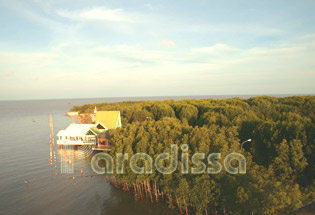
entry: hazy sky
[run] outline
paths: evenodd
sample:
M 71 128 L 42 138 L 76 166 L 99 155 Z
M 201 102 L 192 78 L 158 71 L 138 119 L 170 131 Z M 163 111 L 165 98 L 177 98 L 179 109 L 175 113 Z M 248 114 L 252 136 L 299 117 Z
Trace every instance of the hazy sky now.
M 143 1 L 137 0 L 0 0 L 0 100 L 17 99 L 104 97 L 151 96 L 186 95 L 263 94 L 294 94 L 315 93 L 315 1 L 273 1 L 250 1 L 162 0 Z

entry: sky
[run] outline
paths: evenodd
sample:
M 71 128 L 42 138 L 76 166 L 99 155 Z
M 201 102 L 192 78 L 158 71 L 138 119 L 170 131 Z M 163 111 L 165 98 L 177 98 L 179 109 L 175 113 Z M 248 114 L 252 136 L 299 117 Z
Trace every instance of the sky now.
M 173 0 L 47 0 L 0 0 L 0 100 L 73 98 L 156 96 L 195 95 L 247 95 L 286 94 L 315 94 L 315 1 L 296 0 L 276 1 L 249 1 Z

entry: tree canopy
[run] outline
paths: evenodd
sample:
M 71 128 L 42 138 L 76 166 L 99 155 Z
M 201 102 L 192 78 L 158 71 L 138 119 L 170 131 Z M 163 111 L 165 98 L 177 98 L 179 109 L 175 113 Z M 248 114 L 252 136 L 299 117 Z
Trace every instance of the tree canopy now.
M 315 198 L 314 178 L 315 174 L 315 96 L 271 97 L 262 96 L 245 99 L 236 98 L 224 99 L 180 100 L 106 103 L 96 104 L 98 110 L 121 110 L 122 123 L 123 127 L 119 129 L 110 131 L 111 143 L 111 154 L 115 158 L 116 153 L 126 153 L 130 156 L 139 152 L 148 153 L 154 160 L 159 153 L 169 152 L 171 144 L 187 144 L 189 148 L 187 153 L 190 158 L 195 153 L 202 152 L 207 153 L 220 152 L 223 157 L 232 151 L 242 153 L 247 159 L 247 173 L 243 175 L 234 175 L 224 172 L 215 175 L 205 173 L 197 174 L 184 174 L 179 170 L 169 175 L 164 175 L 154 170 L 152 174 L 142 175 L 137 175 L 133 173 L 128 165 L 124 166 L 125 174 L 115 174 L 115 184 L 133 192 L 137 198 L 149 198 L 153 201 L 166 201 L 172 207 L 177 207 L 182 214 L 233 214 L 237 215 L 252 214 L 278 215 L 288 214 L 304 205 L 311 203 Z M 74 106 L 71 110 L 83 113 L 93 113 L 94 104 L 80 106 Z M 248 139 L 253 141 L 244 144 L 243 150 L 239 144 Z M 179 153 L 179 167 L 183 165 Z M 208 163 L 205 158 L 203 162 Z

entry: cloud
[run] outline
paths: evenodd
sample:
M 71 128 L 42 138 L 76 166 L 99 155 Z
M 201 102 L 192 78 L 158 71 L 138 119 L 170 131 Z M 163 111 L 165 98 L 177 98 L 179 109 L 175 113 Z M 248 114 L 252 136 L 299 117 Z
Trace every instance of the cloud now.
M 60 51 L 65 48 L 69 46 L 70 46 L 70 44 L 65 42 L 52 46 L 52 50 L 55 51 Z
M 5 77 L 9 77 L 14 75 L 14 72 L 8 72 L 3 75 Z
M 7 71 L 15 71 L 14 79 L 0 78 L 0 89 L 11 90 L 17 98 L 23 93 L 40 97 L 44 92 L 51 93 L 50 89 L 58 81 L 58 96 L 70 96 L 75 95 L 76 91 L 82 96 L 88 96 L 92 92 L 110 92 L 109 96 L 143 95 L 142 92 L 153 95 L 159 95 L 171 92 L 175 94 L 188 94 L 192 88 L 196 94 L 208 94 L 212 93 L 223 94 L 234 92 L 238 94 L 245 94 L 250 92 L 261 93 L 303 93 L 314 92 L 314 87 L 312 81 L 315 77 L 314 69 L 315 43 L 281 44 L 272 48 L 260 47 L 255 47 L 248 49 L 238 49 L 229 45 L 220 43 L 215 45 L 197 48 L 193 51 L 187 48 L 185 51 L 173 49 L 152 49 L 141 46 L 123 45 L 104 45 L 96 43 L 61 43 L 49 52 L 0 52 L 0 66 Z M 212 56 L 207 53 L 230 52 L 231 49 L 233 54 Z M 33 77 L 38 77 L 39 86 L 35 89 Z M 111 89 L 116 88 L 118 84 L 124 87 L 112 93 Z M 11 98 L 4 93 L 0 98 Z M 82 90 L 83 86 L 90 91 Z M 150 90 L 142 91 L 149 86 Z M 296 85 L 297 91 L 291 87 Z M 14 75 L 8 72 L 7 76 Z M 61 46 L 62 52 L 57 48 Z M 37 88 L 42 90 L 39 94 Z M 4 73 L 0 75 L 4 78 Z M 87 76 L 91 78 L 87 81 Z
M 170 40 L 166 41 L 168 40 L 164 40 L 160 42 L 160 45 L 165 46 L 176 46 L 176 43 Z
M 92 50 L 94 56 L 98 56 L 107 57 L 111 56 L 115 58 L 119 58 L 121 60 L 134 62 L 135 61 L 145 63 L 155 64 L 156 63 L 164 63 L 170 61 L 175 60 L 176 57 L 173 56 L 177 54 L 178 53 L 174 52 L 151 49 L 147 49 L 140 46 L 124 45 L 116 45 L 112 46 L 97 46 L 93 48 L 91 48 L 91 52 Z
M 300 37 L 300 39 L 305 40 L 311 40 L 315 39 L 315 33 L 311 34 L 307 34 Z
M 134 20 L 126 14 L 123 10 L 124 9 L 113 9 L 102 7 L 93 7 L 93 8 L 74 11 L 65 10 L 61 10 L 57 11 L 57 14 L 63 17 L 65 17 L 73 20 L 84 21 L 100 21 L 121 22 L 131 22 Z
M 204 34 L 209 33 L 214 34 L 218 34 L 220 37 L 225 36 L 233 37 L 233 35 L 250 35 L 251 37 L 264 36 L 280 36 L 284 34 L 286 32 L 280 28 L 275 28 L 264 26 L 256 25 L 252 25 L 241 23 L 228 23 L 212 24 L 206 23 L 208 24 L 196 24 L 178 23 L 176 26 L 172 25 L 173 26 L 169 26 L 168 31 L 175 31 L 179 33 L 185 33 L 198 32 L 198 34 Z
M 225 53 L 233 51 L 236 51 L 237 49 L 230 46 L 226 44 L 219 43 L 212 46 L 209 46 L 203 47 L 192 49 L 193 52 L 201 53 L 206 54 L 218 54 Z
M 18 14 L 19 18 L 21 15 L 25 20 L 41 25 L 41 26 L 50 30 L 59 32 L 65 30 L 69 30 L 69 26 L 65 26 L 64 24 L 57 21 L 50 17 L 49 14 L 44 14 L 35 9 L 41 7 L 37 5 L 36 7 L 31 7 L 32 4 L 28 3 L 25 2 L 27 1 L 20 1 L 13 0 L 9 1 L 1 1 L 1 8 L 7 10 L 16 14 Z M 13 27 L 15 23 L 16 25 L 16 20 L 12 18 L 12 25 Z M 17 27 L 20 28 L 24 28 L 21 26 Z M 45 8 L 42 10 L 46 12 Z

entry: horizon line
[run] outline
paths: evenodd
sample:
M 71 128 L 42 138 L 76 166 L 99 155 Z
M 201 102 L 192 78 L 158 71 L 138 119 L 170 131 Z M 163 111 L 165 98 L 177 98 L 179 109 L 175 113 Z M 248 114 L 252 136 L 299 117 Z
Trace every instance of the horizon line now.
M 164 98 L 181 97 L 211 97 L 209 96 L 216 97 L 220 97 L 220 96 L 229 98 L 242 97 L 248 97 L 246 98 L 262 96 L 279 97 L 301 96 L 315 96 L 315 93 L 305 93 L 289 94 L 291 93 L 285 94 L 281 94 L 271 93 L 269 94 L 218 94 L 198 95 L 171 95 L 165 96 L 167 95 L 159 96 L 119 96 L 99 97 L 82 97 L 62 98 L 50 98 L 30 99 L 14 99 L 4 100 L 0 99 L 0 102 L 15 101 L 31 101 L 52 100 L 73 100 L 94 99 L 113 99 L 118 98 L 116 99 L 123 98 Z M 226 99 L 224 98 L 215 98 L 218 99 Z

